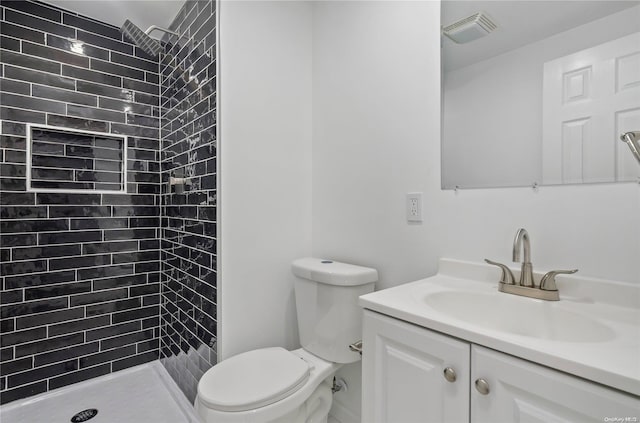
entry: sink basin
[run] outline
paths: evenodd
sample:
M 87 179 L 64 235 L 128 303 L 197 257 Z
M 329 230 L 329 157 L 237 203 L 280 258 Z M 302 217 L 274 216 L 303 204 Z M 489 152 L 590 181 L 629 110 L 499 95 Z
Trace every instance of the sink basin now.
M 425 304 L 434 310 L 457 320 L 489 329 L 524 336 L 555 341 L 570 342 L 603 342 L 615 338 L 615 332 L 608 326 L 587 316 L 562 309 L 562 302 L 551 302 L 531 299 L 503 293 L 494 293 L 455 291 L 448 290 L 429 293 L 422 298 Z

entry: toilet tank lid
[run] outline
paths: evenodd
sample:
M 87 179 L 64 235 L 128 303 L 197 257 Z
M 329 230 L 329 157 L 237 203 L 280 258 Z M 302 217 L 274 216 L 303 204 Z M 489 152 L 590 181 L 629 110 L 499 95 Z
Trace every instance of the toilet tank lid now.
M 378 274 L 376 269 L 365 267 L 324 259 L 308 257 L 295 260 L 292 264 L 292 271 L 296 276 L 321 283 L 340 286 L 356 286 L 376 282 L 378 279 Z

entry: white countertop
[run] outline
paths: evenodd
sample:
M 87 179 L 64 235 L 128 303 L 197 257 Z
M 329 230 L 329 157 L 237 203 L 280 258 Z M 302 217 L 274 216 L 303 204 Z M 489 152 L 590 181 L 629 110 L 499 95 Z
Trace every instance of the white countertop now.
M 359 304 L 365 308 L 480 345 L 500 351 L 618 389 L 636 395 L 640 395 L 640 284 L 607 281 L 582 277 L 577 275 L 556 277 L 561 301 L 544 301 L 497 292 L 500 269 L 484 264 L 473 263 L 441 258 L 438 275 L 369 294 L 360 297 Z M 490 299 L 495 294 L 500 302 L 511 301 L 525 301 L 541 303 L 534 306 L 550 312 L 554 308 L 586 321 L 595 321 L 594 326 L 605 328 L 603 340 L 595 340 L 586 333 L 584 340 L 572 341 L 546 339 L 497 330 L 489 324 L 480 324 L 469 319 L 455 317 L 455 311 L 442 311 L 429 305 L 425 299 L 434 294 L 447 291 L 462 293 L 460 301 L 467 301 L 475 295 Z M 539 319 L 544 317 L 511 312 L 503 316 L 515 326 L 524 319 Z M 538 282 L 542 273 L 535 272 L 535 278 Z M 520 271 L 513 269 L 517 280 Z

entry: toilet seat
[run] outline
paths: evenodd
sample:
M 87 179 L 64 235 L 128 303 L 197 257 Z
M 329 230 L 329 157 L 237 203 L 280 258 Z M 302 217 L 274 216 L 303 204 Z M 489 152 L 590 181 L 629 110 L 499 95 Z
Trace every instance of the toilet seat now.
M 310 376 L 311 366 L 299 356 L 279 347 L 254 350 L 237 355 L 221 362 L 206 372 L 201 379 L 198 388 L 198 398 L 210 408 L 221 411 L 246 411 L 272 404 L 287 397 L 301 388 Z

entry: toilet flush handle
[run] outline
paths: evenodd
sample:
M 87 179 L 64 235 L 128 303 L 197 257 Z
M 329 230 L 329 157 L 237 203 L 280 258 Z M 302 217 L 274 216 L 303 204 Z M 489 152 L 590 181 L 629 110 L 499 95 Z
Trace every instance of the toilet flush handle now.
M 349 349 L 354 352 L 356 352 L 362 355 L 362 351 L 363 347 L 362 340 L 357 341 L 349 345 Z

